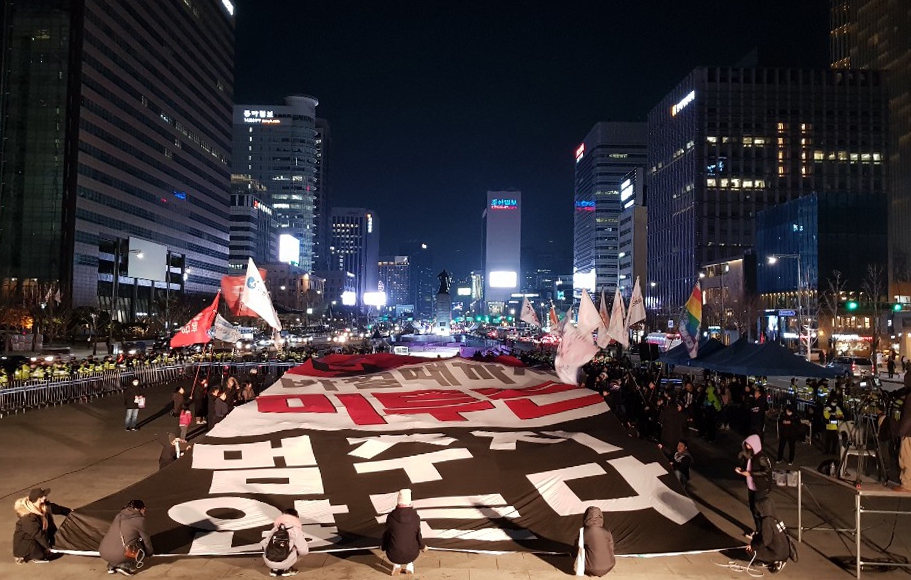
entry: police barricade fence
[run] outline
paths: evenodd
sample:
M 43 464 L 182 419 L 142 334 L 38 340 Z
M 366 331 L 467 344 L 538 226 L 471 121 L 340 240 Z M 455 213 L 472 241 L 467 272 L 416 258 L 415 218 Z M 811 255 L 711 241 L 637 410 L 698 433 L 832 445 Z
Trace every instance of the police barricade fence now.
M 139 379 L 141 388 L 151 387 L 181 379 L 212 378 L 212 374 L 225 375 L 246 375 L 255 367 L 264 378 L 275 379 L 289 369 L 300 364 L 299 362 L 270 361 L 254 362 L 189 361 L 184 363 L 157 365 L 143 365 L 123 369 L 107 370 L 87 376 L 72 378 L 49 377 L 43 380 L 12 381 L 0 390 L 0 417 L 32 409 L 73 402 L 87 402 L 95 398 L 121 392 L 135 377 Z

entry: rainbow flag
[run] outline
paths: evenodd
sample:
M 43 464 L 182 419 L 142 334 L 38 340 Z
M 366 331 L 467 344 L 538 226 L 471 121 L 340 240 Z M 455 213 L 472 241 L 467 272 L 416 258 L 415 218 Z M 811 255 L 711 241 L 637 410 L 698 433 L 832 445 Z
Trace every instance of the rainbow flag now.
M 697 282 L 690 297 L 687 302 L 684 308 L 678 325 L 678 329 L 682 340 L 686 347 L 689 354 L 690 358 L 694 358 L 698 355 L 699 335 L 701 326 L 702 310 L 702 296 L 700 284 Z

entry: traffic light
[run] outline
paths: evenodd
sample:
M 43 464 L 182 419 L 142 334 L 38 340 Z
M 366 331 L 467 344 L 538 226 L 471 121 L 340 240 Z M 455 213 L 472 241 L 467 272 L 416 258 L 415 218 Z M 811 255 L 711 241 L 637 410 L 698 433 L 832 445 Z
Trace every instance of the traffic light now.
M 903 308 L 902 304 L 900 303 L 895 303 L 894 305 L 893 303 L 892 309 L 894 312 L 898 312 L 902 310 Z
M 851 300 L 853 301 L 850 301 L 846 302 L 846 308 L 848 311 L 852 311 L 856 310 L 858 306 L 858 302 Z

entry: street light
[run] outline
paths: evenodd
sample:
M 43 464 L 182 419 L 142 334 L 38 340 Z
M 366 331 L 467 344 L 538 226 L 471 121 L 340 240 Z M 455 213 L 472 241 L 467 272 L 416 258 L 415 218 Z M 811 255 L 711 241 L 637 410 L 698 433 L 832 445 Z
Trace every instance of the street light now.
M 802 338 L 803 331 L 802 318 L 801 293 L 801 283 L 802 279 L 801 272 L 801 261 L 800 254 L 775 254 L 768 256 L 768 263 L 774 265 L 779 259 L 786 258 L 792 258 L 796 260 L 797 266 L 797 316 L 798 338 L 798 353 L 804 355 L 803 351 Z M 809 343 L 808 346 L 808 351 L 805 356 L 809 361 Z M 808 338 L 809 340 L 809 331 Z

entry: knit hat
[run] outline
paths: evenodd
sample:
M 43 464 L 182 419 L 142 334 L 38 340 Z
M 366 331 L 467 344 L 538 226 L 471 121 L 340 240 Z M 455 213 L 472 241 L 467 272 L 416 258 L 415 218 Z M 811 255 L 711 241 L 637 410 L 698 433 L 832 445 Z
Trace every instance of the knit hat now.
M 412 505 L 412 493 L 410 489 L 406 488 L 398 491 L 397 502 L 397 506 L 405 506 L 407 507 Z
M 37 501 L 39 498 L 48 496 L 51 490 L 49 489 L 36 488 L 31 490 L 28 497 L 29 501 L 33 503 Z

